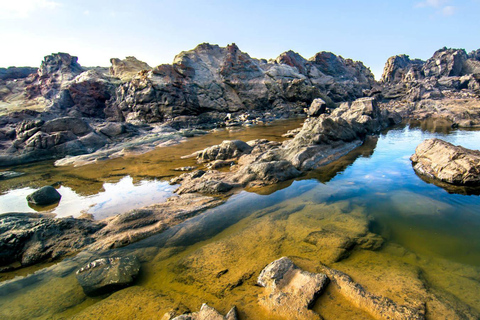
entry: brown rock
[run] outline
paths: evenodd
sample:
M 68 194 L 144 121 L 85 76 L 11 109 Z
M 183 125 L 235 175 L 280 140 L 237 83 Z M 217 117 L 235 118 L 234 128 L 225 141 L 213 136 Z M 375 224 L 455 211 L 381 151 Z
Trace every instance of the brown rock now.
M 375 295 L 367 291 L 360 285 L 352 280 L 348 275 L 337 270 L 331 269 L 324 266 L 322 270 L 328 277 L 339 289 L 340 293 L 353 303 L 358 307 L 368 312 L 378 319 L 394 319 L 417 320 L 425 319 L 425 305 L 423 304 L 418 308 L 413 308 L 403 305 L 399 305 L 387 298 Z
M 232 309 L 228 312 L 226 316 L 224 316 L 215 309 L 211 307 L 204 303 L 201 307 L 200 311 L 188 314 L 185 314 L 174 318 L 171 320 L 237 320 L 238 318 L 237 314 L 236 307 L 232 307 Z M 161 319 L 163 320 L 170 319 L 169 314 L 167 314 Z
M 267 265 L 261 272 L 257 280 L 257 284 L 266 288 L 266 294 L 260 298 L 260 303 L 273 312 L 288 319 L 320 319 L 319 315 L 310 310 L 318 296 L 322 293 L 329 281 L 325 274 L 307 272 L 300 269 L 287 257 L 283 257 Z
M 435 178 L 448 183 L 458 185 L 480 185 L 480 151 L 467 149 L 460 146 L 456 146 L 439 139 L 427 139 L 416 147 L 415 154 L 411 156 L 412 165 L 415 171 L 420 174 L 425 175 L 431 178 Z

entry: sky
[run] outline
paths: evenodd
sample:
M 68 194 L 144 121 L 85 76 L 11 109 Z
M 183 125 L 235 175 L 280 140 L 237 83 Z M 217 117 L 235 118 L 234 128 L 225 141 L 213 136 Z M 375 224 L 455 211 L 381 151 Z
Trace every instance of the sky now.
M 79 57 L 78 62 L 84 66 L 110 66 L 110 58 L 124 58 L 132 55 L 152 66 L 171 62 L 178 53 L 191 49 L 203 42 L 224 46 L 234 42 L 243 51 L 256 58 L 275 58 L 284 51 L 293 50 L 307 59 L 322 51 L 329 51 L 347 58 L 361 61 L 372 70 L 378 80 L 381 75 L 385 62 L 392 55 L 407 54 L 412 58 L 428 59 L 441 47 L 464 48 L 468 52 L 480 48 L 480 0 L 306 0 L 236 0 L 64 0 L 0 0 L 0 67 L 17 66 L 39 66 L 44 56 L 57 52 L 66 52 Z

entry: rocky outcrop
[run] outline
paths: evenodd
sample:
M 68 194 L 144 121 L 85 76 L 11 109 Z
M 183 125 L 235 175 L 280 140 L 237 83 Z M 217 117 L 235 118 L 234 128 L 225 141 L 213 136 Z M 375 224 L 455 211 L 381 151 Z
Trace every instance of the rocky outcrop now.
M 467 149 L 460 146 L 456 146 L 439 139 L 427 139 L 416 147 L 415 154 L 410 157 L 414 169 L 417 173 L 432 178 L 438 179 L 444 182 L 457 185 L 480 185 L 480 151 Z
M 111 65 L 109 70 L 111 75 L 119 78 L 123 80 L 129 80 L 135 76 L 139 72 L 144 70 L 148 70 L 152 69 L 148 64 L 144 62 L 139 60 L 132 56 L 128 56 L 123 60 L 116 58 L 110 59 Z
M 408 82 L 421 79 L 425 76 L 422 68 L 425 63 L 426 62 L 419 59 L 411 60 L 408 55 L 401 55 L 393 56 L 388 59 L 385 65 L 383 73 L 380 81 L 385 84 L 394 83 Z
M 71 218 L 59 219 L 55 219 L 37 214 L 18 213 L 14 214 L 5 214 L 0 216 L 0 266 L 6 266 L 10 265 L 17 266 L 27 266 L 47 260 L 52 260 L 57 259 L 65 255 L 74 253 L 94 242 L 93 234 L 104 226 L 104 223 Z
M 211 307 L 205 303 L 201 305 L 200 311 L 192 313 L 181 315 L 172 319 L 173 320 L 237 320 L 238 318 L 237 314 L 236 307 L 232 307 L 232 309 L 224 316 L 218 312 L 215 308 Z M 166 320 L 171 319 L 168 313 L 161 320 Z
M 132 284 L 137 277 L 140 271 L 140 262 L 136 256 L 129 256 L 125 257 L 120 257 L 100 258 L 85 265 L 76 272 L 76 278 L 86 294 L 90 296 L 95 296 L 112 292 L 123 288 Z
M 0 80 L 15 80 L 22 79 L 26 78 L 32 74 L 37 72 L 38 68 L 30 67 L 11 67 L 7 68 L 0 68 Z
M 448 49 L 445 47 L 435 52 L 432 58 L 428 59 L 423 67 L 423 71 L 426 77 L 435 77 L 439 78 L 443 76 L 451 77 L 454 76 L 459 76 L 463 75 L 464 64 L 468 58 L 465 50 L 461 49 Z
M 0 153 L 0 162 L 2 166 L 6 166 L 11 165 L 61 157 L 68 155 L 75 155 L 92 152 L 104 146 L 108 142 L 107 137 L 96 132 L 92 129 L 90 125 L 80 118 L 66 117 L 46 121 L 40 120 L 26 120 L 9 126 L 15 129 L 15 133 L 11 135 L 11 139 L 4 141 Z
M 290 319 L 304 319 L 321 318 L 310 310 L 313 306 L 316 300 L 322 293 L 329 282 L 329 280 L 325 274 L 317 273 L 312 273 L 299 269 L 288 257 L 283 257 L 266 266 L 261 272 L 257 280 L 257 284 L 266 288 L 266 294 L 260 298 L 260 303 L 270 311 L 283 317 Z
M 213 169 L 216 165 L 215 161 L 227 159 L 231 166 L 229 172 L 210 170 L 206 172 L 201 170 L 191 173 L 184 174 L 171 180 L 171 184 L 182 183 L 176 192 L 182 193 L 199 192 L 207 194 L 230 191 L 233 187 L 246 186 L 262 186 L 289 180 L 300 176 L 303 172 L 314 169 L 327 164 L 346 154 L 362 144 L 368 135 L 376 133 L 390 125 L 397 123 L 401 120 L 397 114 L 379 110 L 375 98 L 362 98 L 350 103 L 344 103 L 329 114 L 323 114 L 318 117 L 307 119 L 302 127 L 294 133 L 294 138 L 286 141 L 282 145 L 266 140 L 255 140 L 245 143 L 225 141 L 221 144 L 194 153 L 200 163 L 212 161 L 206 165 Z M 239 145 L 245 146 L 240 151 Z
M 56 203 L 60 201 L 61 197 L 60 193 L 53 187 L 51 186 L 45 186 L 27 196 L 27 201 L 32 204 L 37 205 L 48 205 Z
M 128 121 L 140 120 L 150 122 L 166 121 L 181 116 L 195 116 L 211 112 L 222 114 L 249 111 L 269 112 L 277 116 L 299 113 L 316 98 L 324 95 L 336 101 L 341 101 L 364 96 L 362 90 L 371 88 L 374 82 L 372 74 L 363 64 L 322 52 L 308 61 L 293 52 L 284 53 L 275 62 L 253 59 L 233 44 L 223 48 L 216 45 L 202 44 L 190 51 L 183 52 L 176 56 L 173 65 L 162 65 L 140 74 L 117 90 L 117 97 L 111 106 L 118 111 Z M 199 121 L 203 119 L 193 119 Z

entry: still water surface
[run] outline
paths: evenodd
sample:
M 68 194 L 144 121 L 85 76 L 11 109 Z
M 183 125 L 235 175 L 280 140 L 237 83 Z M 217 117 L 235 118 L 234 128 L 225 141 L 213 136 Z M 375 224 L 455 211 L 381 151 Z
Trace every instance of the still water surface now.
M 268 263 L 284 255 L 291 256 L 303 268 L 313 271 L 321 262 L 347 272 L 368 289 L 391 298 L 400 303 L 416 298 L 426 300 L 426 292 L 437 290 L 452 307 L 480 313 L 480 200 L 479 189 L 454 189 L 424 181 L 413 172 L 409 157 L 424 139 L 435 137 L 476 150 L 480 144 L 480 131 L 454 130 L 443 127 L 416 127 L 412 125 L 392 129 L 328 166 L 295 180 L 260 190 L 255 193 L 244 191 L 233 196 L 225 203 L 160 234 L 107 254 L 137 254 L 142 262 L 142 275 L 135 286 L 108 297 L 90 298 L 85 296 L 76 282 L 74 272 L 81 264 L 93 258 L 89 253 L 83 253 L 30 276 L 22 277 L 0 284 L 0 316 L 7 319 L 36 318 L 108 318 L 122 311 L 127 318 L 131 315 L 146 318 L 163 313 L 181 305 L 196 311 L 204 301 L 225 312 L 233 305 L 237 305 L 242 317 L 250 319 L 277 319 L 258 307 L 257 298 L 263 289 L 253 286 L 260 270 Z M 111 160 L 107 169 L 98 165 L 84 168 L 61 168 L 62 175 L 51 170 L 49 180 L 65 180 L 67 170 L 76 179 L 69 180 L 71 189 L 87 198 L 95 199 L 87 204 L 102 218 L 101 204 L 107 213 L 111 202 L 119 202 L 122 209 L 128 208 L 119 198 L 131 199 L 120 191 L 132 185 L 140 191 L 132 196 L 132 201 L 149 189 L 166 196 L 171 190 L 160 177 L 172 175 L 172 167 L 194 164 L 192 160 L 178 160 L 181 156 L 229 138 L 226 132 L 217 135 L 209 135 L 193 139 L 166 152 L 159 150 L 135 158 Z M 348 259 L 338 262 L 330 258 L 337 253 L 335 246 L 340 231 L 347 238 L 369 231 L 380 235 L 387 241 L 379 251 L 355 250 Z M 371 319 L 367 314 L 354 308 L 333 292 L 328 291 L 313 308 L 327 319 Z M 237 132 L 234 136 L 245 141 L 262 137 L 279 139 L 287 127 L 263 127 L 252 134 Z M 331 236 L 331 245 L 312 245 L 311 237 L 320 232 Z M 122 195 L 117 198 L 104 198 L 109 188 Z M 5 190 L 0 201 L 22 189 Z M 93 192 L 83 185 L 89 178 Z M 118 176 L 111 178 L 111 172 L 117 172 Z

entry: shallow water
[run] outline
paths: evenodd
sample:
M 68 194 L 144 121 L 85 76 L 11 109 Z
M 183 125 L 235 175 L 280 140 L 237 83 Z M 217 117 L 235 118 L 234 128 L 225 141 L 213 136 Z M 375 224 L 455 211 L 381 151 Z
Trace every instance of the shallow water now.
M 452 310 L 460 310 L 466 318 L 478 318 L 480 311 L 480 197 L 472 189 L 459 195 L 423 180 L 414 173 L 409 158 L 418 144 L 426 138 L 436 137 L 470 148 L 479 148 L 480 131 L 452 130 L 442 126 L 434 127 L 426 125 L 422 127 L 408 126 L 390 130 L 330 165 L 292 181 L 260 190 L 255 193 L 245 191 L 233 196 L 220 206 L 205 212 L 159 234 L 106 254 L 113 255 L 137 254 L 142 262 L 142 273 L 135 286 L 120 291 L 110 296 L 91 298 L 85 296 L 76 282 L 74 272 L 80 265 L 94 258 L 88 253 L 82 253 L 29 276 L 19 272 L 17 279 L 0 284 L 0 317 L 6 319 L 75 317 L 79 319 L 115 318 L 119 319 L 144 318 L 158 318 L 171 309 L 196 311 L 204 301 L 225 314 L 233 304 L 237 306 L 243 319 L 279 319 L 257 305 L 263 289 L 253 285 L 261 269 L 270 262 L 282 256 L 289 256 L 302 268 L 316 273 L 321 263 L 345 272 L 371 292 L 388 297 L 400 304 L 410 304 L 416 301 L 427 302 L 427 314 L 431 319 L 456 318 Z M 327 319 L 371 319 L 367 312 L 357 309 L 331 285 L 313 308 Z M 382 248 L 374 251 L 358 246 L 347 256 L 341 241 L 369 236 L 376 240 L 375 232 L 386 240 Z M 157 154 L 149 154 L 135 159 L 139 163 L 152 163 L 161 153 L 160 148 Z M 112 160 L 111 169 L 118 168 L 129 159 Z M 210 138 L 200 137 L 191 151 L 202 149 L 201 140 Z M 154 172 L 148 164 L 145 172 Z
M 55 167 L 52 161 L 13 167 L 8 169 L 25 174 L 17 178 L 2 181 L 0 185 L 0 214 L 10 212 L 53 212 L 59 217 L 72 216 L 76 217 L 84 213 L 92 213 L 97 220 L 133 209 L 164 201 L 167 197 L 172 195 L 175 188 L 168 185 L 168 179 L 183 173 L 172 169 L 188 166 L 199 166 L 193 158 L 182 159 L 182 157 L 212 145 L 218 144 L 225 140 L 239 139 L 245 141 L 256 139 L 267 139 L 275 141 L 282 141 L 286 139 L 280 136 L 290 129 L 299 127 L 303 119 L 277 121 L 270 124 L 251 127 L 236 127 L 220 130 L 209 134 L 188 139 L 187 141 L 170 147 L 162 147 L 141 155 L 118 158 L 80 167 Z M 57 185 L 62 198 L 58 205 L 44 207 L 30 207 L 25 199 L 27 195 L 44 185 Z

